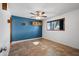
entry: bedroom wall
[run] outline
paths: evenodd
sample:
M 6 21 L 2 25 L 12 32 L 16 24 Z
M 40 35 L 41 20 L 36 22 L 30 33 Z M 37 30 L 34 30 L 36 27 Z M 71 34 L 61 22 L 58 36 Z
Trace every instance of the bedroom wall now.
M 2 15 L 1 17 L 2 13 L 1 10 L 2 6 L 0 2 L 0 17 L 1 15 L 0 20 L 2 19 Z M 0 49 L 1 47 L 1 38 L 0 40 Z M 0 35 L 1 37 L 1 32 Z M 0 25 L 1 25 L 1 24 L 0 23 Z
M 2 56 L 7 56 L 9 52 L 10 44 L 10 23 L 7 22 L 10 17 L 10 13 L 8 11 L 2 10 L 0 8 L 0 50 L 2 48 L 6 48 L 7 50 L 6 51 L 2 51 L 0 54 Z
M 16 41 L 28 39 L 37 38 L 42 37 L 42 26 L 33 26 L 32 23 L 34 21 L 38 21 L 34 19 L 25 18 L 17 16 L 12 16 L 12 41 Z M 24 23 L 25 23 L 25 25 L 21 25 Z M 40 22 L 42 22 L 41 20 Z
M 66 13 L 62 15 L 56 16 L 51 19 L 45 20 L 43 22 L 43 38 L 45 38 L 49 40 L 57 42 L 71 47 L 79 49 L 79 9 L 77 10 Z M 47 31 L 46 26 L 46 22 L 52 20 L 60 19 L 61 18 L 65 18 L 65 31 Z

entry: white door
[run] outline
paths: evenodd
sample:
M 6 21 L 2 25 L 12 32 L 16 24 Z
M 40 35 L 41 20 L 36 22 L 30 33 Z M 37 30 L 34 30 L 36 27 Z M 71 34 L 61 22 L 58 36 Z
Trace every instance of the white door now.
M 7 22 L 8 19 L 10 15 L 8 11 L 2 10 L 0 10 L 0 51 L 2 47 L 2 49 L 6 49 L 7 50 L 2 50 L 2 52 L 0 52 L 0 56 L 7 56 L 9 52 L 10 44 L 10 23 Z

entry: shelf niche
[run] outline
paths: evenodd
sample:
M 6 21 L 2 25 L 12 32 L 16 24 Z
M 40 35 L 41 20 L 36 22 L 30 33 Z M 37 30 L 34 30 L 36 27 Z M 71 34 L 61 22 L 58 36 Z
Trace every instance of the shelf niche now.
M 34 26 L 41 26 L 42 24 L 42 22 L 38 21 L 33 21 L 32 24 Z

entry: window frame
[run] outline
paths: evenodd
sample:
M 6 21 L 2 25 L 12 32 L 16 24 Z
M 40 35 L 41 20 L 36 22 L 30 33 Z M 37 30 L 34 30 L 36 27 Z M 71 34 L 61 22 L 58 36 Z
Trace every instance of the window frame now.
M 65 18 L 61 18 L 59 19 L 48 21 L 46 23 L 46 27 L 47 31 L 65 31 Z M 61 22 L 59 21 L 62 20 L 63 20 L 63 29 L 61 30 L 62 29 L 57 30 L 59 29 L 55 30 L 56 29 L 51 29 L 51 26 L 49 30 L 48 27 L 47 23 L 50 23 L 50 25 L 53 21 L 53 23 L 57 21 Z M 54 25 L 53 24 L 53 26 L 54 26 Z

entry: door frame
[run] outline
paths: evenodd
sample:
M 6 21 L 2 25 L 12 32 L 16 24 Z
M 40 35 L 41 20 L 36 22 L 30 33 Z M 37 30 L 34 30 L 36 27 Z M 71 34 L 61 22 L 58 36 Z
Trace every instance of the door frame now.
M 12 15 L 9 20 L 10 22 L 10 49 L 12 46 Z

